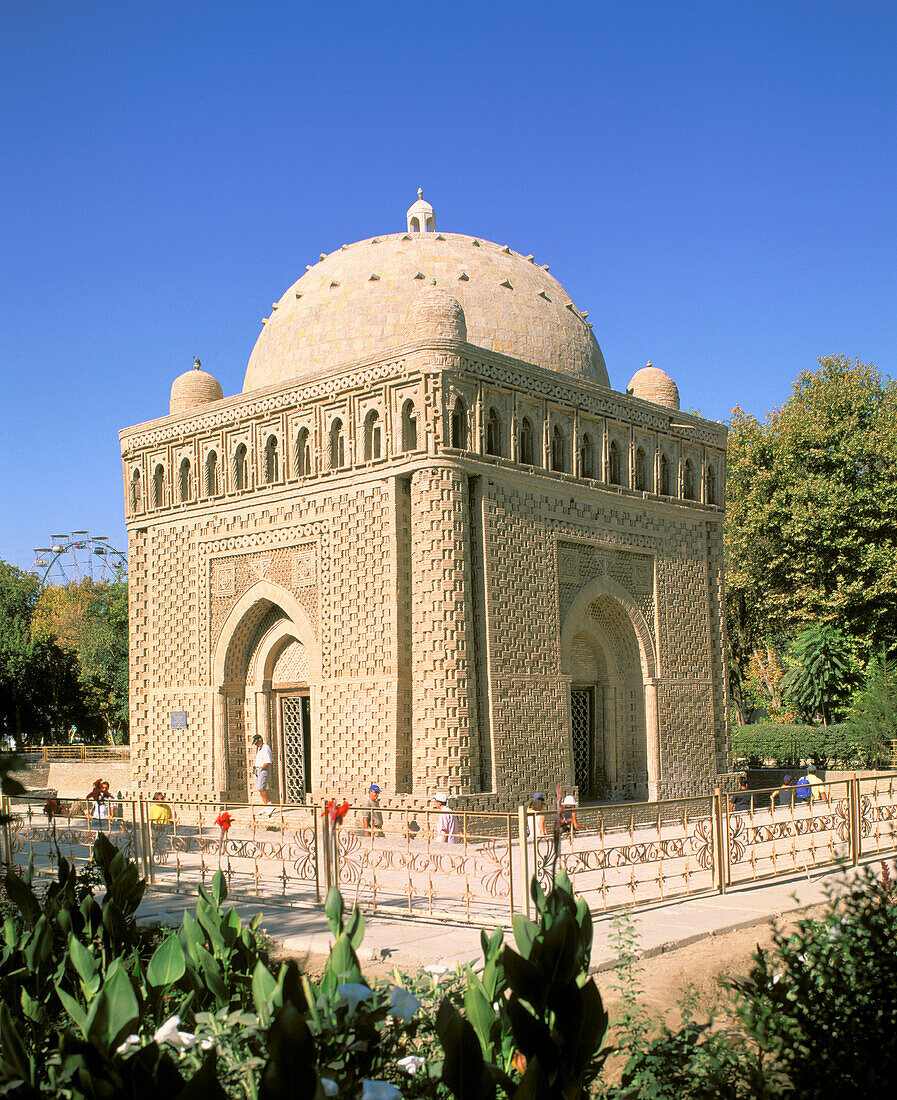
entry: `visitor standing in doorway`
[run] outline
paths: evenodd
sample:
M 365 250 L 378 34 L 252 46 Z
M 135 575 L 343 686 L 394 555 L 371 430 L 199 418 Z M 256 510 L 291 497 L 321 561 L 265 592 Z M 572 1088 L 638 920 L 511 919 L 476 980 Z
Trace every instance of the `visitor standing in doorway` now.
M 256 783 L 263 805 L 271 807 L 267 813 L 270 817 L 274 811 L 268 791 L 272 766 L 272 754 L 269 746 L 264 743 L 264 739 L 259 733 L 253 736 L 253 743 L 257 750 L 254 765 L 256 776 Z

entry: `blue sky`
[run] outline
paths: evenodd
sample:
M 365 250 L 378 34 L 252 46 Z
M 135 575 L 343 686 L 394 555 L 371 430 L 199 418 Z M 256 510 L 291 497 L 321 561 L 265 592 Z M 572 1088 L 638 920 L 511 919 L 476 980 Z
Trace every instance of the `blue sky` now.
M 827 353 L 855 356 L 897 376 L 897 142 L 897 4 L 881 2 L 603 2 L 339 2 L 319 3 L 1 0 L 0 7 L 0 443 L 0 557 L 26 568 L 51 533 L 87 528 L 125 549 L 118 429 L 166 413 L 170 383 L 198 355 L 228 393 L 238 392 L 263 315 L 319 253 L 374 234 L 398 231 L 419 185 L 436 209 L 439 228 L 495 239 L 547 263 L 595 325 L 613 385 L 620 389 L 648 358 L 677 379 L 684 406 L 724 420 L 736 403 L 759 416 L 785 400 L 798 373 Z

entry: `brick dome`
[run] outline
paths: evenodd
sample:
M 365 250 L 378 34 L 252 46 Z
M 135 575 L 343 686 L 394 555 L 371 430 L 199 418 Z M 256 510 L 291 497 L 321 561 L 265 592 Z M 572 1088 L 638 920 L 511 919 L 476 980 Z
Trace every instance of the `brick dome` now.
M 543 367 L 609 385 L 604 358 L 584 314 L 577 309 L 560 283 L 534 260 L 495 243 L 458 234 L 421 231 L 377 237 L 342 247 L 314 264 L 275 304 L 251 355 L 245 375 L 243 392 L 292 382 L 338 366 L 373 356 L 410 340 L 406 319 L 410 320 L 414 303 L 436 285 L 461 306 L 469 343 Z
M 170 415 L 188 411 L 204 404 L 222 399 L 223 393 L 220 383 L 210 374 L 204 371 L 197 365 L 176 378 L 172 384 L 170 396 Z
M 626 393 L 635 397 L 677 410 L 680 406 L 680 402 L 678 389 L 673 379 L 662 370 L 653 366 L 649 361 L 646 367 L 637 371 L 628 384 Z
M 428 338 L 453 340 L 463 342 L 467 342 L 467 326 L 464 312 L 458 300 L 439 287 L 431 285 L 414 298 L 405 319 L 404 330 L 404 338 L 409 342 L 419 339 L 424 340 Z

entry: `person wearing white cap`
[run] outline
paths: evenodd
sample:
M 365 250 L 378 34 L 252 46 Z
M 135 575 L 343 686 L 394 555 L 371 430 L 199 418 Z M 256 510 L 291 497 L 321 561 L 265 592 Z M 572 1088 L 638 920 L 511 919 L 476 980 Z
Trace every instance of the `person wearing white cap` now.
M 571 795 L 566 795 L 562 801 L 561 818 L 561 832 L 568 834 L 572 834 L 581 828 L 577 820 L 575 811 L 576 801 L 575 797 Z
M 458 824 L 456 814 L 448 807 L 448 797 L 446 793 L 437 790 L 433 797 L 434 804 L 441 812 L 438 822 L 439 841 L 445 843 L 458 843 Z

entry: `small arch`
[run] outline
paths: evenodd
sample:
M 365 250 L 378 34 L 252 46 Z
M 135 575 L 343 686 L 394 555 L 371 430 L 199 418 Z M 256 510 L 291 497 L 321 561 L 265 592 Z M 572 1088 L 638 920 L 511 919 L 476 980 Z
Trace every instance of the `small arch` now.
M 366 416 L 364 424 L 364 461 L 376 460 L 381 458 L 381 428 L 379 412 L 375 409 L 371 409 Z
M 695 500 L 694 470 L 693 465 L 690 459 L 686 459 L 683 470 L 683 497 L 688 500 Z
M 216 450 L 211 450 L 207 456 L 205 464 L 205 492 L 207 497 L 217 496 L 219 492 L 218 465 L 218 458 Z
M 265 447 L 265 481 L 269 484 L 275 483 L 278 479 L 279 473 L 278 438 L 272 434 L 267 440 Z
M 619 448 L 615 440 L 610 443 L 608 458 L 608 481 L 612 484 L 621 485 L 621 468 Z
M 412 232 L 420 232 L 420 220 L 416 217 L 412 217 L 409 223 L 409 227 Z
M 237 446 L 234 456 L 233 469 L 234 487 L 239 492 L 248 488 L 249 472 L 248 468 L 247 447 L 242 443 Z
M 462 450 L 467 448 L 467 410 L 462 399 L 457 397 L 452 408 L 450 430 L 451 447 Z
M 666 454 L 661 454 L 660 463 L 660 494 L 668 496 L 671 495 L 670 490 L 670 464 Z
M 417 416 L 413 400 L 409 399 L 403 403 L 401 416 L 402 432 L 402 452 L 415 451 L 418 445 Z
M 164 506 L 164 478 L 165 474 L 164 467 L 161 463 L 156 465 L 153 478 L 153 506 L 158 509 Z
M 310 440 L 309 429 L 302 427 L 297 434 L 295 454 L 296 464 L 296 472 L 297 476 L 301 477 L 309 475 L 312 471 L 311 460 Z
M 329 449 L 330 465 L 331 469 L 337 469 L 345 466 L 345 441 L 343 429 L 343 421 L 339 418 L 335 418 L 331 425 L 330 432 L 330 445 Z
M 498 457 L 502 456 L 502 427 L 501 420 L 498 413 L 494 407 L 490 407 L 488 412 L 486 426 L 486 453 Z
M 657 659 L 651 634 L 643 614 L 630 593 L 608 575 L 591 580 L 580 589 L 567 611 L 561 631 L 561 675 L 569 675 L 573 638 L 579 632 L 582 615 L 591 604 L 603 596 L 610 596 L 620 605 L 630 621 L 636 635 L 643 678 L 647 681 L 657 676 Z M 605 652 L 614 652 L 612 648 Z
M 635 462 L 635 489 L 638 491 L 647 491 L 648 487 L 648 483 L 647 460 L 645 450 L 640 446 L 636 449 Z
M 521 464 L 534 465 L 534 448 L 533 429 L 532 424 L 529 418 L 524 416 L 521 421 L 518 443 L 518 459 Z
M 582 438 L 580 445 L 580 476 L 584 478 L 595 478 L 595 471 L 594 446 L 591 437 L 589 433 L 585 433 Z
M 181 460 L 179 471 L 179 498 L 180 502 L 188 502 L 192 496 L 192 470 L 190 460 L 186 457 Z
M 714 463 L 709 463 L 707 468 L 706 479 L 706 503 L 712 505 L 717 505 L 716 472 L 716 468 Z
M 135 469 L 132 473 L 129 489 L 130 499 L 130 509 L 133 514 L 142 510 L 142 500 L 141 477 L 139 469 Z
M 564 431 L 559 425 L 555 425 L 552 432 L 551 451 L 551 470 L 558 472 L 566 472 L 566 439 Z

